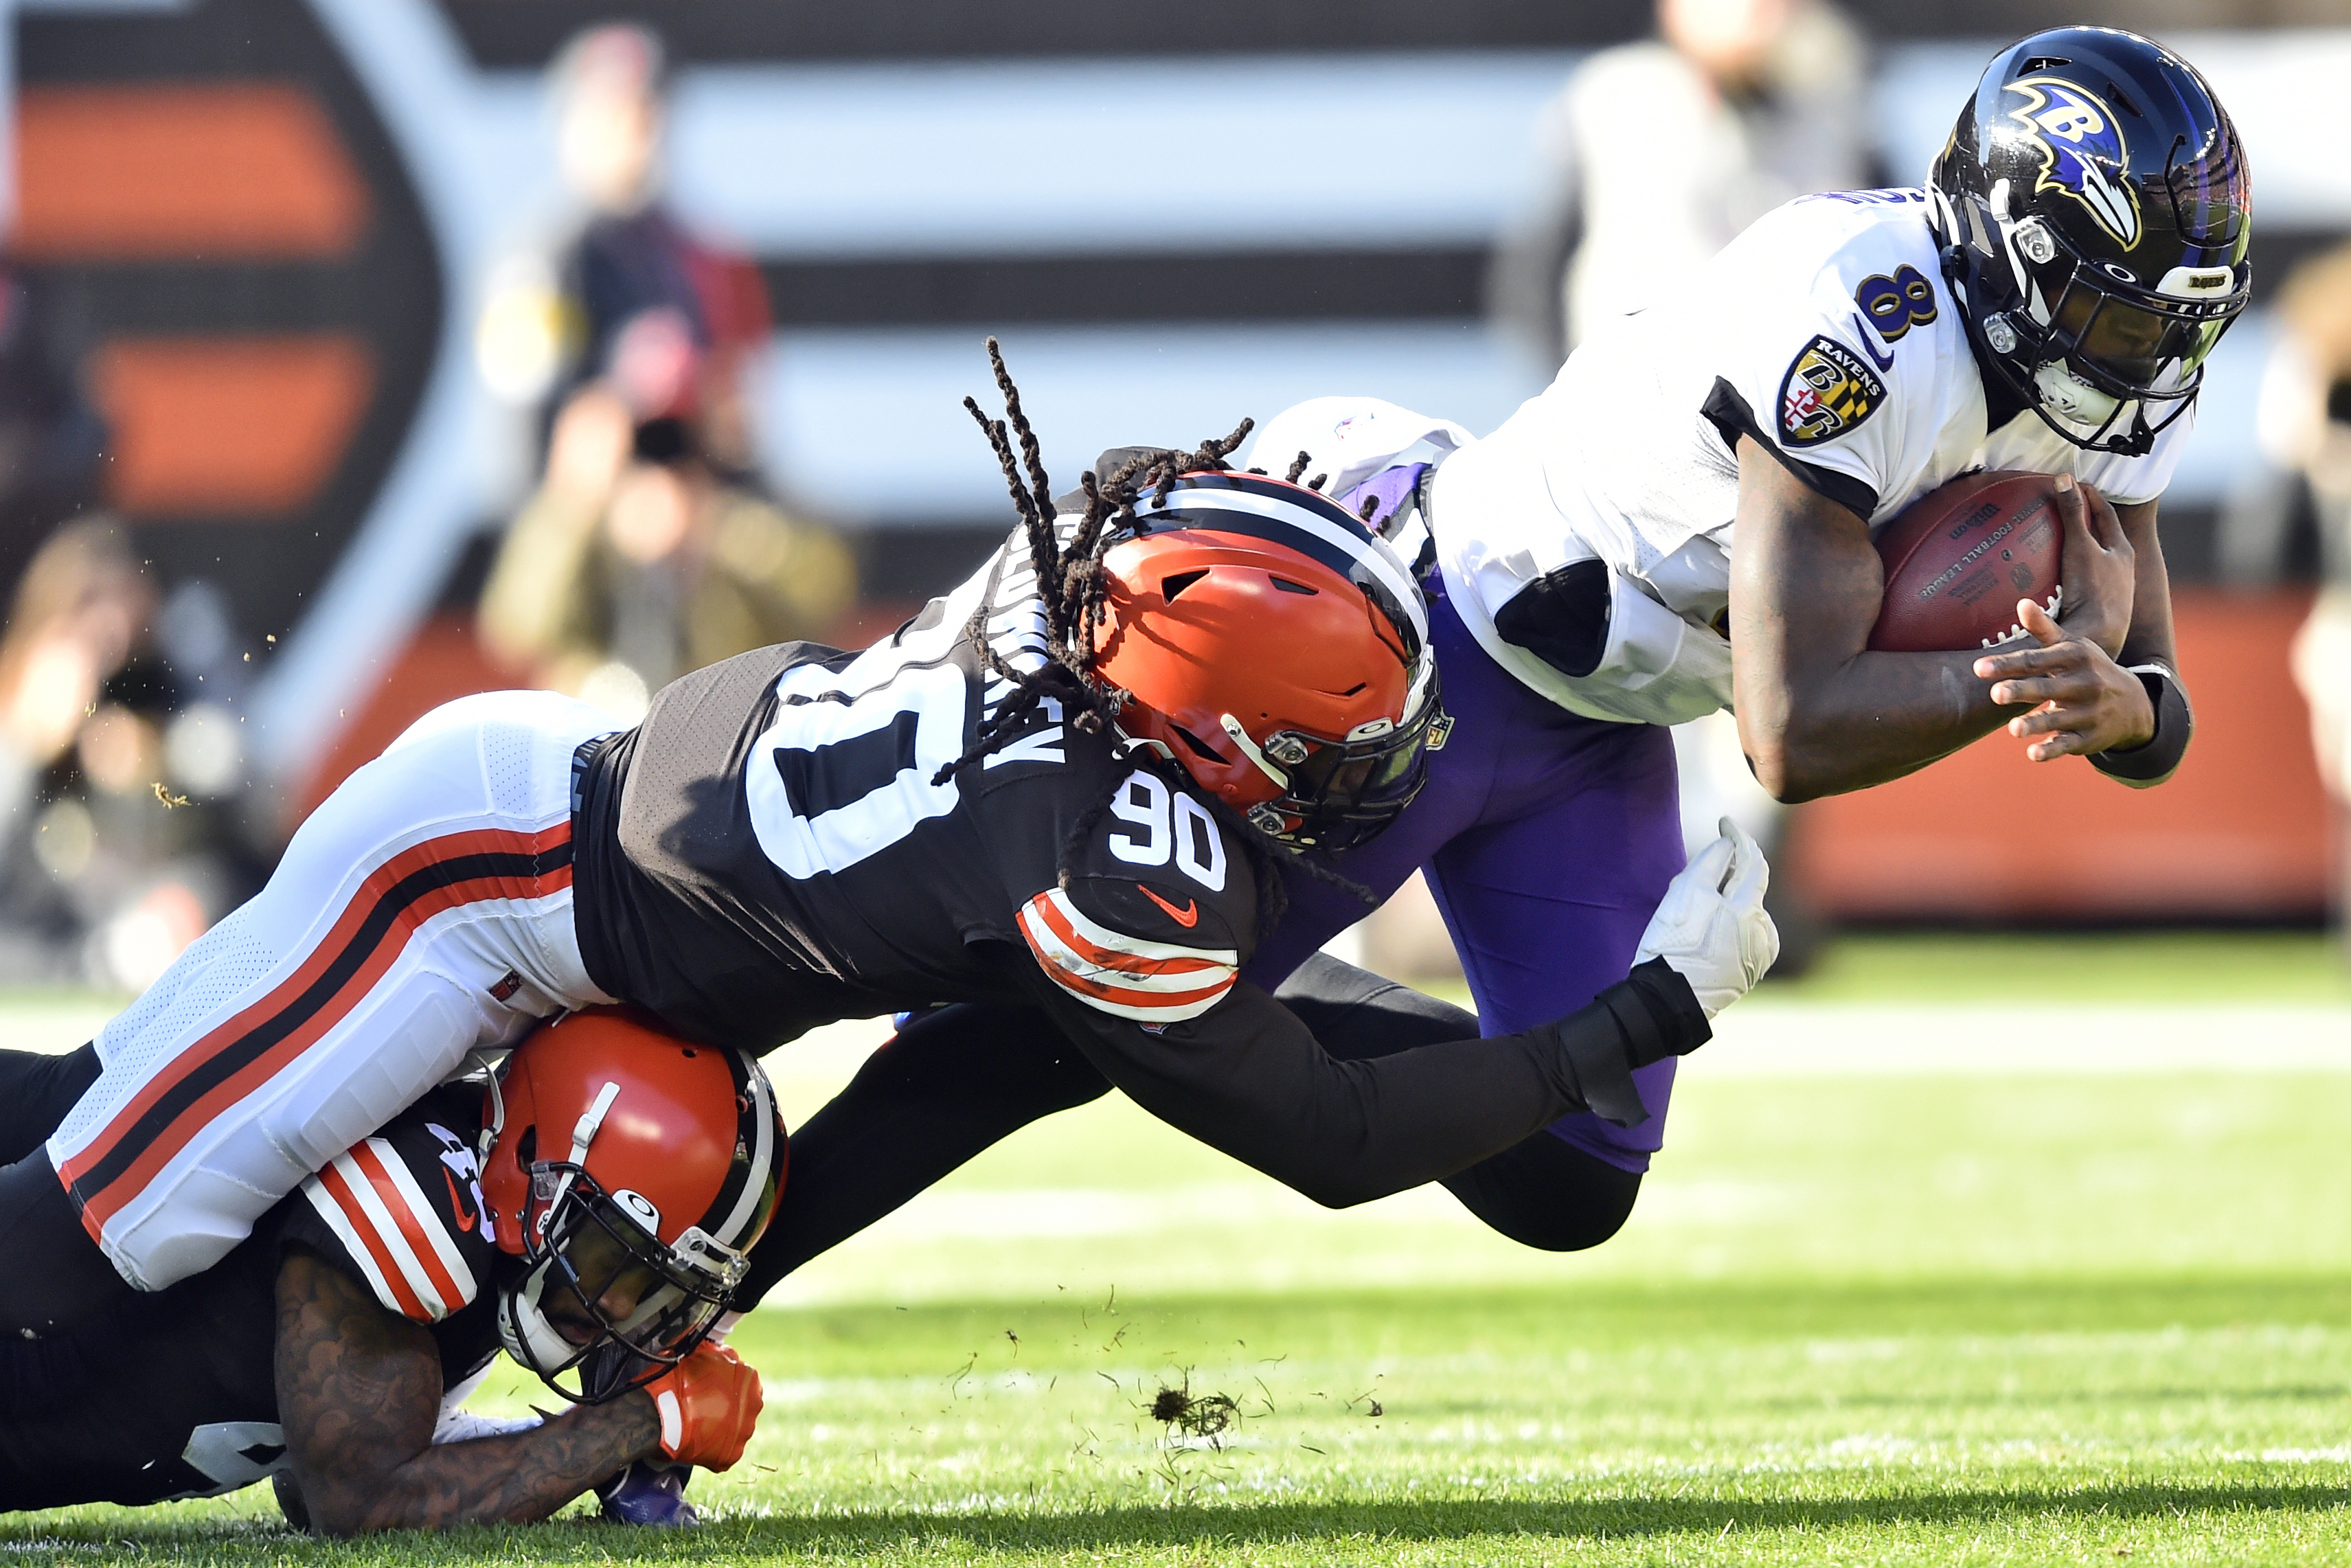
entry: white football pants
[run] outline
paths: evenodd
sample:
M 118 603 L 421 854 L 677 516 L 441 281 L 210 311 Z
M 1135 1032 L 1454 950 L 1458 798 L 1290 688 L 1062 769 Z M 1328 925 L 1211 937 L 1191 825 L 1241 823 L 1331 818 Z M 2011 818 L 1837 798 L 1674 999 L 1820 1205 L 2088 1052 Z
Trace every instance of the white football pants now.
M 343 783 L 299 828 L 265 889 L 191 946 L 151 988 L 96 1037 L 102 1071 L 46 1146 L 89 1231 L 127 1281 L 152 1291 L 205 1270 L 243 1240 L 257 1219 L 304 1179 L 461 1068 L 469 1051 L 509 1044 L 540 1017 L 608 1000 L 587 977 L 573 930 L 571 812 L 572 756 L 583 742 L 617 727 L 604 713 L 553 693 L 509 692 L 472 696 L 434 710 Z

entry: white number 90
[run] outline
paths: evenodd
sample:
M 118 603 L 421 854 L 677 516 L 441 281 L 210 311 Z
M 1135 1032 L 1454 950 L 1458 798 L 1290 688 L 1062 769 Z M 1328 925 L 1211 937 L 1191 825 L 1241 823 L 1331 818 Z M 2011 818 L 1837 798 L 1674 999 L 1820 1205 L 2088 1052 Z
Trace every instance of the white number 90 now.
M 1176 868 L 1210 892 L 1221 892 L 1225 885 L 1228 859 L 1217 827 L 1207 809 L 1187 794 L 1171 790 L 1164 779 L 1147 769 L 1138 769 L 1123 783 L 1113 797 L 1110 810 L 1128 830 L 1112 831 L 1107 841 L 1113 856 L 1130 864 L 1149 867 L 1174 864 Z

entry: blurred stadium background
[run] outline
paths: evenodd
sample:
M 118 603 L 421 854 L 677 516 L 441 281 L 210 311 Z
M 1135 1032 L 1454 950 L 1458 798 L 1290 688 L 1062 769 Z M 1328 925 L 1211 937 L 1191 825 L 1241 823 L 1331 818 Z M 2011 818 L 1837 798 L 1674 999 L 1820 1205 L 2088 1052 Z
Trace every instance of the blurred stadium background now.
M 862 595 L 832 636 L 860 639 L 958 575 L 1004 524 L 999 481 L 957 403 L 984 382 L 979 337 L 1000 333 L 1061 474 L 1113 443 L 1186 440 L 1322 392 L 1366 392 L 1490 429 L 1546 376 L 1484 319 L 1494 248 L 1540 199 L 1533 117 L 1579 57 L 1648 28 L 1648 4 L 1106 5 L 1069 0 L 840 7 L 757 0 L 678 0 L 637 11 L 668 38 L 675 71 L 667 193 L 683 218 L 755 258 L 775 326 L 751 386 L 758 457 L 775 490 L 853 544 Z M 162 783 L 219 801 L 242 860 L 172 901 L 133 880 L 110 896 L 144 924 L 87 972 L 134 983 L 257 874 L 306 807 L 433 702 L 516 679 L 480 653 L 469 622 L 501 528 L 529 491 L 532 462 L 484 314 L 502 259 L 554 204 L 557 150 L 544 69 L 569 37 L 629 8 L 559 0 L 14 0 L 8 253 L 107 430 L 100 500 L 127 521 L 162 610 L 210 634 L 214 747 Z M 2075 768 L 2032 768 L 1997 738 L 1901 784 L 1806 808 L 1791 827 L 1783 864 L 1830 921 L 2314 923 L 2327 900 L 2328 812 L 2286 658 L 2307 585 L 2230 580 L 2219 540 L 2230 507 L 2273 480 L 2254 417 L 2271 325 L 2259 305 L 2216 356 L 2190 459 L 2164 503 L 2164 531 L 2204 734 L 2170 788 L 2128 796 Z M 2159 33 L 2197 60 L 2240 119 L 2257 172 L 2256 277 L 2266 285 L 2351 230 L 2351 172 L 2333 130 L 2351 47 L 2342 0 L 2104 0 L 2082 15 Z M 1889 179 L 1917 179 L 1991 44 L 2049 19 L 2038 3 L 1874 3 L 1849 8 L 1876 50 L 1866 87 L 1847 108 Z M 1393 967 L 1442 965 L 1426 917 L 1395 916 L 1384 949 Z

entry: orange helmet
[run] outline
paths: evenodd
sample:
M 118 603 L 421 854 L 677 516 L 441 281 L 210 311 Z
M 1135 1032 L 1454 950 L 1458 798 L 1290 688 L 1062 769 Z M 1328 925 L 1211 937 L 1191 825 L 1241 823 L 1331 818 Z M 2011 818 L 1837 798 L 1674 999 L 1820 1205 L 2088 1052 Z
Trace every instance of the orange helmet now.
M 481 1180 L 495 1244 L 527 1265 L 497 1296 L 498 1329 L 508 1353 L 569 1399 L 607 1399 L 684 1357 L 723 1314 L 780 1196 L 789 1148 L 771 1090 L 757 1062 L 735 1050 L 684 1041 L 629 1009 L 575 1012 L 537 1030 L 517 1048 L 489 1090 L 485 1119 L 492 1142 Z M 554 1379 L 605 1352 L 580 1374 L 577 1395 Z
M 1374 835 L 1415 797 L 1425 777 L 1424 742 L 1441 710 L 1421 591 L 1388 546 L 1327 497 L 1296 485 L 1246 473 L 1196 472 L 1135 502 L 1143 529 L 1104 553 L 1107 609 L 1094 640 L 1094 669 L 1104 682 L 1131 695 L 1120 726 L 1172 759 L 1264 831 L 1299 845 L 1339 850 Z

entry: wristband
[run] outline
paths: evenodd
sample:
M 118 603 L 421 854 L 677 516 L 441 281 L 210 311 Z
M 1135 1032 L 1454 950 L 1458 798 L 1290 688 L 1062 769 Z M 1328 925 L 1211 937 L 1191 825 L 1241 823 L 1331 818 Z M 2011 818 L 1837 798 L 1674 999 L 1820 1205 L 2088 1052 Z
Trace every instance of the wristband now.
M 2088 761 L 2099 771 L 2137 788 L 2149 787 L 2166 780 L 2179 766 L 2192 733 L 2193 713 L 2186 691 L 2173 673 L 2158 662 L 2127 667 L 2127 672 L 2139 679 L 2147 694 L 2155 715 L 2155 734 L 2146 744 L 2127 749 L 2113 749 L 2089 755 Z
M 1625 980 L 1606 988 L 1594 999 L 1617 1027 L 1611 1032 L 1545 1026 L 1560 1044 L 1577 1094 L 1590 1112 L 1620 1127 L 1644 1124 L 1651 1115 L 1631 1075 L 1634 1070 L 1674 1055 L 1687 1054 L 1711 1037 L 1711 1028 L 1687 981 L 1661 957 L 1635 967 Z
M 1687 1055 L 1712 1039 L 1711 1024 L 1688 981 L 1661 956 L 1635 967 L 1628 973 L 1625 988 L 1640 996 L 1659 1025 L 1652 1041 L 1635 1041 L 1628 1050 L 1632 1067 L 1644 1067 L 1668 1055 Z

